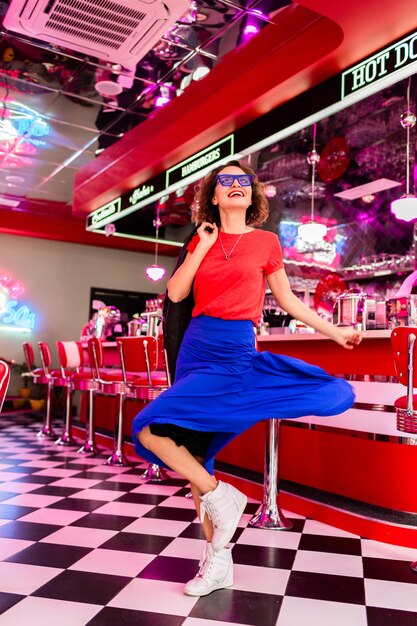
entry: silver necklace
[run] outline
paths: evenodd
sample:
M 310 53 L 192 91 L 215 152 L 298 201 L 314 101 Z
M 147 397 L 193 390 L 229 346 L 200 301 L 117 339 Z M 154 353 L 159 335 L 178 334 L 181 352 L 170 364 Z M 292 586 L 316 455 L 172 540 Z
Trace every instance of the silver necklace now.
M 220 234 L 220 230 L 219 233 L 219 238 L 220 244 L 226 260 L 229 260 L 234 250 L 244 233 L 244 232 L 240 234 L 229 253 L 226 253 L 225 249 L 222 242 Z

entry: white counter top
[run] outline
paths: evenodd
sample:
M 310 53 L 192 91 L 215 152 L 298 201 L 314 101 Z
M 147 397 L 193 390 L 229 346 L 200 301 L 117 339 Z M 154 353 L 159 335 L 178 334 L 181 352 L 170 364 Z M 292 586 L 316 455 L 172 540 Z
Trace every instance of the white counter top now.
M 277 333 L 279 334 L 257 335 L 256 340 L 260 342 L 293 341 L 305 341 L 330 340 L 329 338 L 319 333 L 307 333 L 283 334 Z M 364 338 L 369 339 L 376 339 L 385 338 L 389 339 L 391 334 L 391 330 L 369 330 L 364 333 Z

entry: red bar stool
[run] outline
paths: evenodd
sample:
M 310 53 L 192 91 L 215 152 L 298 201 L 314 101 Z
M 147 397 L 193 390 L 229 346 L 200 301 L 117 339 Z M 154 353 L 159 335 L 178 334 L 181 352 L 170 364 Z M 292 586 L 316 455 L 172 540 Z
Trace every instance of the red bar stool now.
M 404 384 L 407 388 L 407 394 L 399 398 L 394 402 L 397 418 L 397 430 L 407 433 L 417 435 L 417 395 L 413 394 L 414 387 L 417 387 L 417 359 L 416 354 L 417 326 L 412 327 L 398 327 L 394 329 L 391 334 L 391 343 L 393 351 L 394 361 L 397 377 L 400 383 Z M 411 564 L 411 569 L 417 573 L 417 561 Z
M 2 408 L 3 404 L 7 391 L 10 379 L 10 368 L 8 364 L 1 360 L 0 361 L 0 413 Z
M 133 380 L 132 376 L 128 377 L 110 370 L 104 372 L 104 354 L 101 341 L 97 338 L 92 338 L 88 340 L 88 353 L 93 381 L 98 383 L 99 388 L 97 393 L 113 396 L 117 397 L 117 414 L 115 424 L 114 445 L 112 453 L 107 460 L 107 465 L 124 466 L 133 465 L 128 460 L 124 452 L 123 421 L 124 423 L 124 408 L 126 396 L 129 392 L 128 380 Z
M 51 397 L 53 384 L 50 376 L 46 377 L 43 368 L 35 368 L 34 350 L 32 346 L 29 342 L 25 342 L 22 344 L 28 371 L 27 375 L 31 377 L 34 384 L 41 384 L 46 385 L 47 389 L 46 405 L 45 410 L 44 421 L 41 430 L 37 433 L 37 437 L 50 437 L 52 438 L 56 436 L 51 424 L 52 410 Z
M 45 377 L 48 381 L 48 395 L 51 396 L 53 387 L 65 387 L 65 415 L 64 430 L 61 436 L 55 441 L 56 445 L 65 446 L 78 445 L 72 435 L 72 393 L 70 381 L 66 376 L 62 369 L 58 370 L 50 370 L 52 360 L 49 345 L 45 342 L 38 342 L 43 371 Z
M 61 366 L 62 377 L 68 380 L 67 391 L 70 397 L 72 392 L 76 391 L 85 392 L 87 396 L 88 416 L 85 439 L 83 445 L 76 451 L 82 454 L 89 454 L 94 455 L 100 452 L 95 440 L 94 417 L 94 392 L 98 390 L 99 386 L 98 382 L 93 379 L 91 372 L 84 369 L 84 354 L 82 346 L 80 342 L 70 341 L 57 341 L 57 347 L 59 359 Z M 70 412 L 72 404 L 70 399 L 67 403 L 66 424 L 66 433 L 71 427 L 71 416 Z
M 170 386 L 170 379 L 163 342 L 163 336 L 159 335 L 158 339 L 152 336 L 124 337 L 116 339 L 120 357 L 124 379 L 129 388 L 129 396 L 147 403 L 154 399 Z M 169 477 L 165 470 L 158 465 L 150 463 L 140 478 L 146 480 L 162 481 Z M 135 372 L 145 372 L 146 376 L 142 375 L 135 377 Z M 134 376 L 132 381 L 128 382 L 128 375 Z

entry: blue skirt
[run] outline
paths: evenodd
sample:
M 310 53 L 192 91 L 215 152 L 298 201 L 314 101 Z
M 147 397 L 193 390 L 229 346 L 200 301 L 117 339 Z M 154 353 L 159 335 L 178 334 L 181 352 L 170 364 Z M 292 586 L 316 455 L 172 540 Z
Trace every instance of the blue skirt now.
M 294 418 L 310 415 L 326 416 L 342 413 L 351 407 L 354 401 L 354 393 L 351 385 L 344 380 L 331 376 L 320 368 L 295 358 L 256 350 L 254 331 L 252 321 L 228 320 L 205 316 L 199 316 L 192 319 L 182 342 L 177 362 L 175 383 L 149 404 L 134 418 L 132 426 L 135 449 L 138 455 L 151 462 L 167 467 L 159 458 L 140 444 L 136 435 L 145 427 L 153 423 L 174 425 L 193 430 L 215 433 L 206 454 L 205 465 L 209 472 L 213 471 L 214 457 L 232 438 L 246 430 L 259 421 L 274 418 Z

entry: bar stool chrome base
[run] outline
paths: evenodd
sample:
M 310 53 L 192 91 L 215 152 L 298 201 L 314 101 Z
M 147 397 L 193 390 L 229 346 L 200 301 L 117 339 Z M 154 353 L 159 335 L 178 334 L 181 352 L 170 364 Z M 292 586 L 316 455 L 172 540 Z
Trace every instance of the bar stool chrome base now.
M 64 433 L 55 441 L 55 445 L 60 446 L 76 446 L 78 443 L 71 435 L 68 431 L 64 431 Z
M 250 521 L 249 526 L 266 529 L 275 530 L 288 530 L 292 528 L 293 524 L 284 516 L 279 508 L 277 503 L 279 492 L 279 478 L 278 463 L 279 435 L 280 421 L 277 419 L 269 419 L 266 425 L 265 453 L 264 460 L 264 490 L 263 501 L 258 511 Z
M 263 503 L 259 510 L 249 522 L 249 526 L 259 528 L 273 530 L 287 530 L 291 529 L 293 525 L 283 514 L 277 505 L 272 505 L 267 503 Z
M 189 499 L 192 499 L 193 497 L 192 493 L 190 490 L 186 495 L 185 493 L 185 497 Z
M 417 573 L 417 561 L 412 563 L 411 564 L 410 566 L 412 570 L 413 571 Z
M 37 432 L 36 436 L 39 438 L 52 438 L 52 439 L 56 437 L 56 433 L 53 430 L 51 425 L 49 424 L 44 424 L 41 429 Z
M 128 467 L 134 464 L 128 460 L 124 453 L 121 449 L 115 449 L 107 460 L 106 465 L 121 467 Z
M 149 480 L 161 482 L 169 478 L 169 476 L 163 468 L 156 464 L 149 464 L 148 468 L 145 471 L 140 477 L 141 480 Z
M 90 439 L 87 439 L 84 443 L 77 451 L 77 453 L 82 454 L 80 455 L 88 454 L 92 456 L 97 455 L 101 453 L 101 448 L 98 447 L 94 440 Z

